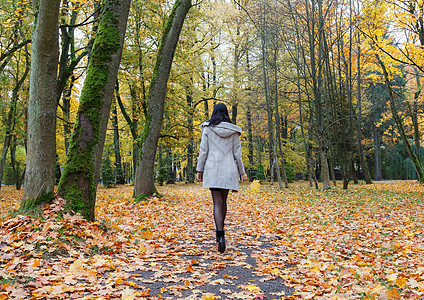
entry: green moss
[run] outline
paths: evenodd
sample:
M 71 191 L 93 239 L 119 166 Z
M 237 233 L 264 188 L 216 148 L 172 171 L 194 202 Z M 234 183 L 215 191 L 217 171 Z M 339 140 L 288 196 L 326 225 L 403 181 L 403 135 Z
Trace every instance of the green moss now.
M 142 194 L 140 195 L 136 197 L 135 196 L 134 202 L 138 203 L 144 201 L 148 201 L 148 197 L 151 195 L 148 194 Z
M 95 195 L 97 183 L 97 179 L 94 173 L 95 169 L 93 161 L 93 152 L 100 139 L 100 117 L 99 112 L 101 108 L 104 91 L 109 79 L 109 64 L 112 60 L 112 55 L 119 51 L 121 46 L 121 38 L 117 28 L 118 22 L 114 15 L 106 8 L 104 8 L 94 42 L 89 65 L 87 69 L 87 74 L 81 94 L 77 117 L 73 133 L 71 137 L 67 160 L 59 185 L 58 190 L 63 198 L 68 199 L 67 209 L 80 213 L 86 218 L 91 215 L 95 200 Z M 79 184 L 86 185 L 88 181 L 89 199 L 84 199 L 85 196 Z
M 177 0 L 174 4 L 173 8 L 169 16 L 163 33 L 161 42 L 158 51 L 158 53 L 154 70 L 152 76 L 152 80 L 150 86 L 150 90 L 151 92 L 153 86 L 156 84 L 156 80 L 158 76 L 159 68 L 160 64 L 161 64 L 163 48 L 166 40 L 170 31 L 172 27 L 172 24 L 178 8 L 182 4 L 181 0 Z
M 72 209 L 73 211 L 77 213 L 78 212 L 82 213 L 82 212 L 84 208 L 83 202 L 79 200 L 83 199 L 83 194 L 81 190 L 78 185 L 75 184 L 67 189 L 66 198 L 68 200 L 66 204 L 65 205 L 65 210 L 68 210 Z
M 143 145 L 150 133 L 150 129 L 151 115 L 152 114 L 148 113 L 145 118 L 145 120 L 142 133 L 140 137 L 139 137 L 137 141 L 138 147 L 138 155 L 141 161 L 142 155 L 143 154 L 142 147 Z
M 40 0 L 37 0 L 35 4 L 34 12 L 34 16 L 33 31 L 35 31 L 37 24 L 38 20 L 39 10 Z
M 34 199 L 30 200 L 25 200 L 22 204 L 19 210 L 19 213 L 25 213 L 23 214 L 34 213 L 38 213 L 40 209 L 40 207 L 44 204 L 52 203 L 52 202 L 54 198 L 54 192 L 43 192 L 42 195 Z
M 152 197 L 161 197 L 161 194 L 159 194 L 156 188 L 155 188 L 153 193 L 151 194 L 144 193 L 136 197 L 134 195 L 134 202 L 137 203 L 144 201 L 149 201 L 149 198 Z
M 111 253 L 112 249 L 110 247 L 106 246 L 104 246 L 100 248 L 96 245 L 95 245 L 93 246 L 92 246 L 90 250 L 91 250 L 91 255 L 93 256 L 97 254 L 104 254 Z

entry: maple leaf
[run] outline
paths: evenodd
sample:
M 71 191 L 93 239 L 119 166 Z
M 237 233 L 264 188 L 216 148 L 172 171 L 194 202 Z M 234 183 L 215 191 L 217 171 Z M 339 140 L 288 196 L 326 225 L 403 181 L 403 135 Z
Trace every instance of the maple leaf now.
M 144 230 L 142 234 L 142 237 L 146 240 L 151 240 L 153 237 L 153 232 L 149 230 Z
M 83 260 L 81 259 L 77 259 L 71 264 L 69 268 L 69 272 L 75 275 L 79 275 L 83 273 L 85 269 Z
M 260 180 L 254 180 L 251 184 L 251 191 L 255 193 L 260 191 L 260 187 L 261 185 L 259 181 Z
M 187 271 L 190 272 L 194 272 L 195 270 L 193 268 L 192 264 L 189 264 L 186 268 Z
M 145 244 L 145 254 L 147 255 L 151 255 L 155 252 L 155 248 L 154 245 L 147 244 L 146 246 Z

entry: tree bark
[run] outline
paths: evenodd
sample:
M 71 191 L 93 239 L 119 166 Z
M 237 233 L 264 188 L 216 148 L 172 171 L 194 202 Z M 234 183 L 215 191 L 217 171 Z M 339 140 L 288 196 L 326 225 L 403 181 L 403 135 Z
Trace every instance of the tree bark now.
M 131 0 L 106 0 L 103 5 L 100 20 L 91 54 L 86 77 L 82 91 L 75 126 L 71 136 L 67 159 L 58 189 L 58 194 L 68 200 L 66 207 L 70 212 L 80 213 L 88 220 L 95 220 L 94 212 L 97 184 L 100 172 L 103 148 L 110 111 L 123 45 Z
M 72 132 L 72 124 L 70 121 L 70 111 L 71 103 L 72 91 L 74 84 L 76 80 L 75 76 L 72 76 L 69 82 L 69 84 L 62 98 L 62 106 L 63 118 L 64 140 L 66 152 L 68 151 L 69 146 L 69 142 L 70 136 Z
M 268 32 L 266 16 L 267 12 L 263 5 L 263 11 L 261 11 L 261 18 L 262 24 L 260 24 L 261 52 L 261 58 L 263 78 L 264 89 L 266 105 L 268 125 L 268 135 L 269 151 L 269 155 L 271 174 L 271 185 L 273 184 L 274 176 L 274 167 L 276 168 L 277 178 L 279 185 L 280 190 L 282 187 L 278 157 L 277 156 L 276 143 L 274 137 L 273 114 L 272 110 L 269 87 L 268 62 L 267 63 L 268 51 Z
M 277 45 L 275 45 L 274 54 L 274 86 L 275 91 L 274 102 L 274 112 L 276 127 L 276 141 L 281 159 L 281 168 L 285 186 L 285 189 L 289 187 L 286 173 L 284 157 L 284 153 L 282 149 L 281 133 L 280 126 L 280 119 L 278 101 L 278 77 L 277 60 L 278 52 Z
M 417 90 L 414 94 L 414 98 L 413 100 L 412 107 L 410 107 L 411 117 L 414 130 L 415 155 L 419 158 L 420 158 L 421 143 L 421 136 L 419 126 L 419 115 L 420 105 L 419 100 L 422 89 L 421 80 L 419 72 L 419 70 L 415 69 L 416 74 L 415 74 L 417 86 Z
M 319 12 L 318 25 L 318 51 L 317 58 L 315 57 L 316 53 L 315 35 L 315 18 L 311 20 L 311 11 L 309 11 L 309 5 L 306 4 L 308 34 L 310 53 L 310 59 L 312 83 L 314 95 L 315 117 L 315 132 L 318 143 L 318 150 L 322 168 L 322 173 L 323 189 L 330 189 L 330 181 L 329 170 L 327 160 L 327 152 L 324 132 L 322 98 L 322 84 L 323 78 L 322 73 L 323 57 L 324 21 L 322 11 L 322 0 L 318 0 L 318 8 Z M 315 14 L 315 1 L 312 2 L 312 14 Z
M 58 25 L 60 0 L 41 0 L 34 1 L 35 21 L 31 51 L 31 62 L 30 87 L 28 108 L 26 175 L 24 181 L 24 188 L 23 199 L 20 209 L 31 210 L 42 204 L 52 202 L 54 195 L 56 156 L 56 81 L 59 51 L 58 47 Z
M 188 138 L 188 143 L 186 148 L 187 154 L 187 182 L 193 183 L 195 179 L 195 168 L 193 164 L 194 148 L 194 132 L 193 123 L 194 113 L 192 89 L 192 78 L 190 78 L 191 83 L 186 89 L 186 96 L 187 112 L 188 112 L 187 116 Z
M 380 142 L 377 125 L 373 124 L 373 130 L 374 150 L 374 169 L 375 167 L 374 176 L 374 180 L 378 181 L 382 180 L 381 160 Z
M 16 109 L 17 103 L 19 96 L 19 91 L 21 88 L 29 73 L 30 64 L 29 63 L 29 58 L 30 57 L 26 56 L 26 65 L 24 73 L 21 78 L 16 84 L 12 92 L 11 99 L 9 105 L 9 111 L 5 126 L 5 136 L 2 153 L 0 164 L 0 191 L 1 189 L 1 184 L 3 176 L 3 173 L 6 161 L 6 155 L 12 140 L 12 136 L 15 125 Z M 11 156 L 13 156 L 12 153 L 11 151 Z
M 19 164 L 16 163 L 16 152 L 17 140 L 16 135 L 14 135 L 11 142 L 10 153 L 11 165 L 13 172 L 15 180 L 16 189 L 19 190 L 21 189 L 22 181 L 22 176 L 19 175 Z
M 247 130 L 248 136 L 247 134 L 248 142 L 248 154 L 249 168 L 252 168 L 254 164 L 254 154 L 253 139 L 252 124 L 251 107 L 249 103 L 247 105 L 246 115 L 247 123 Z
M 420 157 L 415 154 L 412 150 L 410 143 L 406 135 L 404 127 L 403 122 L 398 113 L 395 102 L 393 89 L 390 83 L 389 76 L 385 65 L 378 54 L 376 54 L 377 61 L 378 61 L 382 69 L 385 82 L 389 92 L 389 102 L 391 111 L 396 124 L 402 139 L 406 147 L 407 152 L 409 156 L 413 163 L 416 170 L 418 180 L 420 183 L 424 183 L 424 173 L 420 161 Z
M 154 183 L 154 164 L 158 142 L 162 125 L 167 84 L 176 47 L 185 18 L 192 5 L 190 0 L 176 0 L 171 13 L 168 19 L 159 49 L 157 57 L 156 64 L 151 82 L 148 99 L 148 107 L 142 135 L 140 138 L 142 147 L 139 150 L 139 160 L 136 172 L 136 177 L 134 187 L 134 197 L 139 197 L 145 195 L 152 195 L 157 192 Z
M 125 183 L 123 174 L 120 147 L 119 131 L 117 111 L 116 102 L 113 104 L 112 115 L 112 125 L 113 129 L 114 145 L 115 165 L 116 175 L 116 183 L 119 184 L 123 184 Z
M 357 137 L 358 153 L 359 157 L 360 165 L 362 169 L 366 184 L 373 184 L 370 176 L 369 171 L 365 163 L 362 142 L 362 116 L 361 93 L 361 71 L 360 60 L 361 50 L 359 42 L 359 36 L 358 38 L 358 51 L 357 66 L 358 70 L 357 81 L 357 105 L 358 109 L 357 120 Z

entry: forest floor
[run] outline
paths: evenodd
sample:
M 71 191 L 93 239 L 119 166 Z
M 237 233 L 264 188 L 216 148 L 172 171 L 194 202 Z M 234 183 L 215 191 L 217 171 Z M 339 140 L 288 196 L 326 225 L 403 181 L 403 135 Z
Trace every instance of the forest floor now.
M 371 185 L 351 185 L 347 191 L 337 187 L 325 191 L 312 189 L 304 182 L 292 183 L 289 189 L 279 190 L 274 186 L 266 185 L 255 187 L 244 183 L 238 193 L 230 193 L 226 223 L 227 250 L 223 255 L 217 252 L 210 194 L 198 184 L 181 184 L 159 187 L 160 196 L 138 203 L 132 202 L 132 186 L 122 186 L 110 189 L 99 188 L 96 209 L 97 222 L 87 222 L 78 215 L 72 216 L 62 213 L 63 199 L 56 198 L 55 203 L 44 208 L 41 218 L 11 214 L 19 205 L 21 194 L 12 187 L 2 187 L 0 194 L 0 299 L 206 299 L 424 299 L 424 186 L 411 181 L 377 182 Z

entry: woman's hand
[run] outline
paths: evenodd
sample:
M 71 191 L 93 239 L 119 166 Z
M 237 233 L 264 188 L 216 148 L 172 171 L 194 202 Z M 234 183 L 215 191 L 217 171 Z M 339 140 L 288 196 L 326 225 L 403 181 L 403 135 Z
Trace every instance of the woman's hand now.
M 247 175 L 246 174 L 242 174 L 242 180 L 244 181 L 248 181 L 249 180 Z
M 196 177 L 197 181 L 201 182 L 202 180 L 202 172 L 197 172 Z

